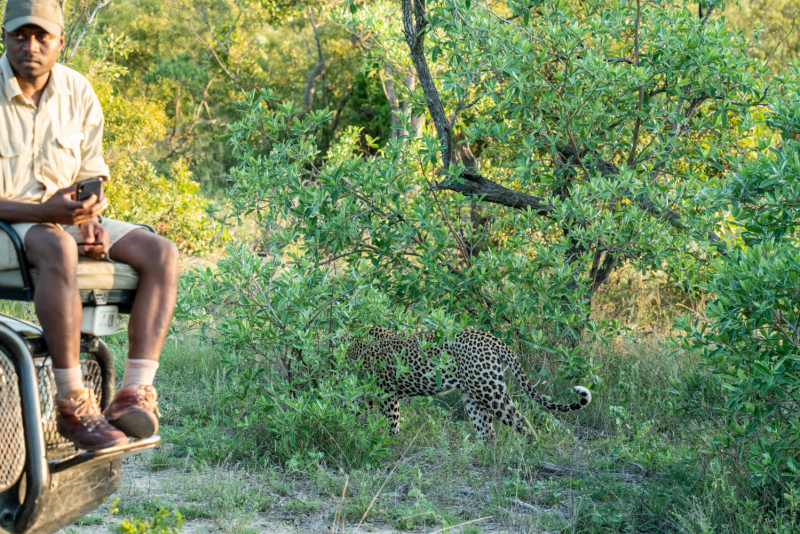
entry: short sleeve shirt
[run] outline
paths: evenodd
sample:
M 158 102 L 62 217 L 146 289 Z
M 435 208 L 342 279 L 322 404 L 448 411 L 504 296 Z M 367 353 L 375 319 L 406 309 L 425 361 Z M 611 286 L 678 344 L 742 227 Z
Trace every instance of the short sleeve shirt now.
M 87 79 L 75 71 L 60 64 L 54 65 L 38 106 L 23 96 L 7 56 L 3 53 L 0 62 L 0 198 L 27 203 L 42 203 L 57 191 L 87 178 L 98 177 L 108 180 L 109 171 L 102 156 L 103 114 L 97 97 Z

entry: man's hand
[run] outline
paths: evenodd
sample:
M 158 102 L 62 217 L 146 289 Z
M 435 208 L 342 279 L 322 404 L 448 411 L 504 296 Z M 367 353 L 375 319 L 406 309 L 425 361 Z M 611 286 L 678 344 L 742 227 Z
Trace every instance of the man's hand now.
M 71 199 L 76 192 L 77 184 L 58 191 L 44 203 L 38 205 L 38 222 L 45 222 L 68 225 L 80 225 L 100 215 L 108 206 L 108 201 L 105 197 L 101 202 L 97 202 L 97 198 L 94 194 L 87 200 L 81 202 Z
M 84 251 L 88 258 L 96 260 L 100 260 L 105 258 L 109 250 L 110 238 L 108 231 L 104 228 L 96 218 L 94 218 L 80 225 L 81 231 L 85 240 Z

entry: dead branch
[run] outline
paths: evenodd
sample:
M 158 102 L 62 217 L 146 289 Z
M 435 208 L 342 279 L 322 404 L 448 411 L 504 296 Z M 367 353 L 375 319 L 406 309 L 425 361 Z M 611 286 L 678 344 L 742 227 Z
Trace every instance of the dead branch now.
M 82 40 L 95 19 L 99 10 L 111 3 L 111 0 L 100 0 L 92 12 L 87 21 L 82 31 L 78 37 L 72 49 L 63 62 L 65 64 L 69 62 L 77 50 Z M 84 16 L 82 12 L 81 17 Z
M 568 477 L 588 477 L 586 476 L 615 478 L 625 480 L 637 481 L 644 477 L 653 476 L 657 474 L 646 470 L 644 472 L 634 473 L 619 472 L 593 471 L 577 468 L 573 468 L 545 462 L 540 462 L 538 466 L 539 471 L 549 476 Z

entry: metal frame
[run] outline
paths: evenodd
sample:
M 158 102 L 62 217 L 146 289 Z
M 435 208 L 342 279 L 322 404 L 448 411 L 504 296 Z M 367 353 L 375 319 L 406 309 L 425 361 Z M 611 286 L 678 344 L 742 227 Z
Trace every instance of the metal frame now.
M 34 287 L 30 271 L 30 267 L 24 250 L 24 246 L 18 234 L 10 224 L 0 220 L 0 230 L 4 231 L 11 241 L 15 249 L 23 282 L 23 288 L 0 288 L 0 299 L 11 300 L 20 300 L 29 301 L 33 300 L 34 294 Z
M 49 474 L 42 426 L 38 384 L 35 366 L 26 345 L 12 329 L 0 322 L 0 343 L 8 352 L 17 370 L 26 448 L 26 464 L 25 471 L 26 483 L 25 498 L 16 515 L 14 523 L 14 532 L 25 532 L 37 521 L 43 502 L 43 497 L 48 488 Z

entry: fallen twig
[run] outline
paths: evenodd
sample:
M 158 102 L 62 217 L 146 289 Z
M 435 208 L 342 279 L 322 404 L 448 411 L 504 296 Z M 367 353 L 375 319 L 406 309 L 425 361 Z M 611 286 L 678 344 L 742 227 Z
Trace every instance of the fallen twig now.
M 625 480 L 637 480 L 643 477 L 651 476 L 655 474 L 646 470 L 640 465 L 631 463 L 643 471 L 639 473 L 611 472 L 605 471 L 592 471 L 573 468 L 545 462 L 540 462 L 538 466 L 539 470 L 544 472 L 552 476 L 564 476 L 568 477 L 585 476 L 593 476 L 613 478 L 617 478 Z
M 555 509 L 536 506 L 522 501 L 518 499 L 514 498 L 509 500 L 513 505 L 541 514 L 550 514 L 564 516 L 565 514 Z

